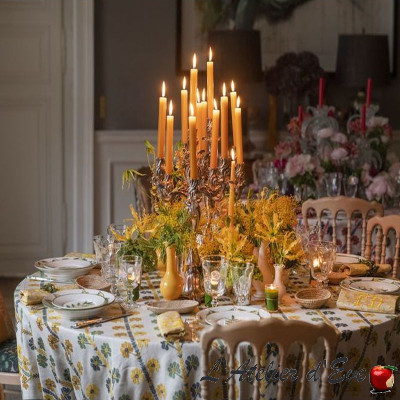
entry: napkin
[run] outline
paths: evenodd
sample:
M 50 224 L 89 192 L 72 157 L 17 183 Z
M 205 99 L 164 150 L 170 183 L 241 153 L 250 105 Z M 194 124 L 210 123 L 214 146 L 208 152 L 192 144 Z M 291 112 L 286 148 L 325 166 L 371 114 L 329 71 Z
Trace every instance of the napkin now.
M 25 289 L 20 291 L 20 300 L 27 305 L 32 305 L 41 303 L 43 298 L 50 293 L 46 292 L 45 292 L 38 289 Z
M 339 272 L 343 272 L 349 276 L 365 276 L 371 274 L 371 268 L 369 265 L 362 263 L 355 263 L 353 264 L 344 264 L 339 267 Z M 390 264 L 375 264 L 372 268 L 372 276 L 384 276 L 391 272 L 392 268 Z
M 337 306 L 342 309 L 358 310 L 359 311 L 383 313 L 394 314 L 399 311 L 400 301 L 400 296 L 367 293 L 343 289 L 342 288 L 337 301 Z
M 157 316 L 157 324 L 160 331 L 163 336 L 169 339 L 177 339 L 183 337 L 185 334 L 185 329 L 184 324 L 181 318 L 179 313 L 176 311 L 168 311 Z

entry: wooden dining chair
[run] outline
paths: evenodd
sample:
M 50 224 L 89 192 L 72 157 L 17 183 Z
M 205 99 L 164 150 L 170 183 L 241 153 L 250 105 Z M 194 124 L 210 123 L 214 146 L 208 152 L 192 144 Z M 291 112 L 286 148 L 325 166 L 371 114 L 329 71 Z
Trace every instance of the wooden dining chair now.
M 270 342 L 276 343 L 279 349 L 279 373 L 285 368 L 287 355 L 291 344 L 297 342 L 303 345 L 303 354 L 301 377 L 300 400 L 305 399 L 306 377 L 309 367 L 309 355 L 312 347 L 319 337 L 323 338 L 326 355 L 327 367 L 324 371 L 321 378 L 320 400 L 326 400 L 330 398 L 328 380 L 330 365 L 333 359 L 338 339 L 336 332 L 332 327 L 324 323 L 312 324 L 295 320 L 282 320 L 274 318 L 258 321 L 240 322 L 226 326 L 217 325 L 203 333 L 201 337 L 203 376 L 206 376 L 209 370 L 208 356 L 210 347 L 215 339 L 222 339 L 227 347 L 229 356 L 228 365 L 228 371 L 234 368 L 234 357 L 237 346 L 242 342 L 249 342 L 253 347 L 256 365 L 260 366 L 260 357 L 265 346 Z M 253 379 L 253 400 L 259 399 L 259 380 Z M 208 400 L 208 380 L 201 381 L 202 389 L 202 398 Z M 229 400 L 234 400 L 234 379 L 229 379 Z M 279 379 L 278 388 L 278 400 L 283 400 L 283 382 Z
M 361 252 L 361 256 L 364 256 L 366 234 L 367 220 L 371 211 L 375 211 L 375 215 L 383 216 L 383 209 L 382 205 L 374 201 L 370 202 L 362 199 L 343 196 L 336 197 L 326 197 L 314 200 L 312 199 L 305 201 L 302 206 L 302 214 L 305 226 L 308 230 L 308 212 L 310 209 L 314 209 L 317 216 L 318 226 L 321 227 L 322 215 L 324 211 L 329 211 L 333 229 L 332 236 L 332 242 L 336 244 L 337 234 L 337 222 L 336 220 L 339 212 L 342 211 L 346 214 L 347 224 L 346 251 L 349 255 L 351 252 L 351 223 L 352 217 L 355 212 L 360 212 L 362 216 Z M 322 234 L 320 229 L 319 235 L 319 239 L 322 240 Z
M 5 394 L 20 394 L 20 391 L 10 390 L 5 390 L 3 385 L 20 386 L 20 381 L 18 365 L 17 348 L 17 344 L 11 319 L 7 311 L 3 297 L 0 292 L 0 372 L 0 400 L 3 400 Z
M 398 274 L 400 255 L 400 215 L 391 215 L 383 217 L 375 216 L 368 221 L 367 228 L 367 240 L 365 252 L 365 256 L 370 259 L 372 255 L 372 235 L 375 227 L 379 228 L 376 235 L 375 254 L 375 261 L 382 264 L 386 263 L 387 238 L 390 230 L 394 230 L 396 239 L 395 246 L 395 250 L 393 264 L 392 277 L 395 279 L 399 278 Z

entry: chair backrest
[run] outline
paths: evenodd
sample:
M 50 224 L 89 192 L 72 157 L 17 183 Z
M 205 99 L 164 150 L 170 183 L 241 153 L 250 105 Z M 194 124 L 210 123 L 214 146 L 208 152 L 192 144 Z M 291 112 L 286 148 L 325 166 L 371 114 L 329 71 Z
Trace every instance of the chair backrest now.
M 367 221 L 368 215 L 370 211 L 375 211 L 376 215 L 383 216 L 383 209 L 382 205 L 374 201 L 370 202 L 362 199 L 343 196 L 336 197 L 326 197 L 314 200 L 308 200 L 303 203 L 302 208 L 302 214 L 306 228 L 308 228 L 308 212 L 310 209 L 314 209 L 316 213 L 319 227 L 321 227 L 321 223 L 323 211 L 329 211 L 331 216 L 333 232 L 332 235 L 332 242 L 336 244 L 337 234 L 337 223 L 336 219 L 339 211 L 343 211 L 346 215 L 347 223 L 346 253 L 351 253 L 351 221 L 353 213 L 359 211 L 362 217 L 361 255 L 364 255 Z M 320 235 L 319 239 L 322 241 L 321 230 L 319 234 Z
M 291 344 L 297 342 L 303 344 L 303 355 L 300 396 L 301 400 L 305 399 L 306 375 L 308 368 L 310 350 L 319 337 L 323 338 L 326 351 L 327 368 L 323 371 L 320 400 L 328 400 L 328 383 L 329 369 L 335 350 L 338 338 L 334 328 L 324 323 L 312 324 L 301 321 L 290 320 L 284 321 L 277 318 L 270 318 L 260 321 L 239 322 L 228 326 L 221 326 L 217 325 L 202 334 L 201 339 L 203 366 L 203 376 L 207 375 L 209 368 L 208 357 L 210 348 L 214 339 L 223 339 L 228 348 L 229 357 L 228 364 L 228 371 L 234 368 L 234 357 L 237 346 L 242 342 L 249 342 L 254 350 L 255 362 L 260 368 L 260 358 L 264 347 L 270 342 L 276 343 L 279 348 L 279 369 L 280 373 L 285 367 L 286 359 Z M 259 399 L 259 380 L 253 379 L 253 399 Z M 208 381 L 202 380 L 202 398 L 208 400 Z M 234 379 L 229 379 L 229 400 L 234 400 Z M 278 400 L 283 399 L 283 383 L 280 379 L 278 386 Z
M 388 233 L 391 229 L 395 231 L 396 238 L 394 260 L 392 274 L 393 278 L 398 278 L 398 273 L 400 253 L 400 215 L 387 215 L 389 216 L 381 217 L 375 216 L 368 221 L 367 228 L 367 240 L 365 252 L 366 258 L 371 258 L 372 250 L 372 234 L 375 227 L 378 227 L 376 238 L 375 257 L 375 261 L 382 264 L 386 262 L 386 246 Z

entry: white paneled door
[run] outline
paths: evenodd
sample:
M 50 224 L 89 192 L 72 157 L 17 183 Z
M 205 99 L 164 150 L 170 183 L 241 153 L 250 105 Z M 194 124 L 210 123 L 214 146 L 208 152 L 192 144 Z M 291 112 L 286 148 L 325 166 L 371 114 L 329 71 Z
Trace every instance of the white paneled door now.
M 0 200 L 0 276 L 22 275 L 33 271 L 33 262 L 41 257 L 62 255 L 63 250 L 63 238 L 65 230 L 63 218 L 62 95 L 62 0 L 0 0 Z

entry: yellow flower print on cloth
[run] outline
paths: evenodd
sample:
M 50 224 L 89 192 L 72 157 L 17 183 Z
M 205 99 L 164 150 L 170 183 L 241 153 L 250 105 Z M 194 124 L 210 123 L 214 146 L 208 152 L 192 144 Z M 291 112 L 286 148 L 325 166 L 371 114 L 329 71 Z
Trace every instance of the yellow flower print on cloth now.
M 130 354 L 134 353 L 133 352 L 133 348 L 131 344 L 132 343 L 127 342 L 123 342 L 120 349 L 121 351 L 121 353 L 124 358 L 128 358 Z
M 158 372 L 160 368 L 160 366 L 158 360 L 154 358 L 152 358 L 148 360 L 146 366 L 150 374 L 151 373 Z
M 134 368 L 131 373 L 131 379 L 134 384 L 140 384 L 143 380 L 144 378 L 143 373 L 140 368 Z
M 89 384 L 86 388 L 86 396 L 91 400 L 95 400 L 99 393 L 99 391 L 98 387 L 94 384 Z

